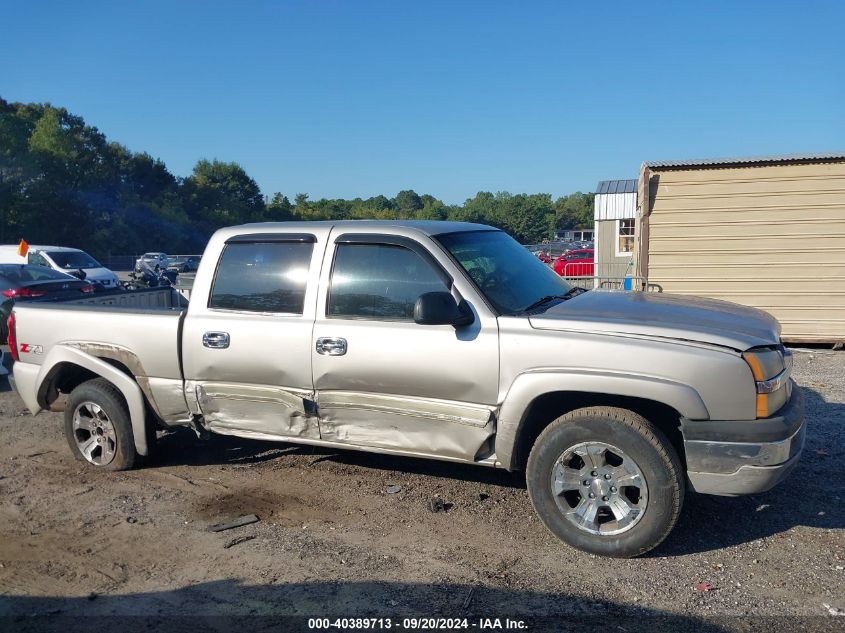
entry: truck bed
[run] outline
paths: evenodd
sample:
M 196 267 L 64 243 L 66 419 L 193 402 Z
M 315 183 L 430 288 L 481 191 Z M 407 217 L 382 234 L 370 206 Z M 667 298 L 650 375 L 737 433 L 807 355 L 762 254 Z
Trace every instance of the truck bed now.
M 184 399 L 177 395 L 181 389 L 182 377 L 180 362 L 180 330 L 187 303 L 179 292 L 168 287 L 122 293 L 96 295 L 82 299 L 64 302 L 18 302 L 14 309 L 17 321 L 17 342 L 27 346 L 21 348 L 21 362 L 39 365 L 44 361 L 55 346 L 71 347 L 125 368 L 139 380 L 148 395 L 159 401 L 165 415 L 184 410 Z M 156 399 L 155 394 L 163 387 L 166 393 Z

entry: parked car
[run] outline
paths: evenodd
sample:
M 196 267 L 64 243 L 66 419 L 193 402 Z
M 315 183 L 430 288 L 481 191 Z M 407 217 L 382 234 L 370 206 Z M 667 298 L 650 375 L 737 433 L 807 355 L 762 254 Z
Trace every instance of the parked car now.
M 167 269 L 169 260 L 168 257 L 164 252 L 150 252 L 144 254 L 136 261 L 135 268 L 136 272 L 140 272 L 142 268 L 142 262 L 144 262 L 151 268 L 155 270 L 160 269 Z
M 563 277 L 579 277 L 594 276 L 594 249 L 576 249 L 565 252 L 554 261 L 553 268 L 557 274 Z
M 115 289 L 119 287 L 119 279 L 115 273 L 104 266 L 85 251 L 75 248 L 56 246 L 30 245 L 27 254 L 23 257 L 18 254 L 18 245 L 1 245 L 0 250 L 0 264 L 26 264 L 45 267 L 60 272 L 72 275 L 98 285 L 104 289 Z
M 80 296 L 94 291 L 94 285 L 87 281 L 45 267 L 19 264 L 0 264 L 0 344 L 5 343 L 7 336 L 7 320 L 16 301 L 50 301 L 79 298 Z
M 539 250 L 534 253 L 537 258 L 542 262 L 546 264 L 550 264 L 552 260 L 550 256 L 545 250 Z
M 189 304 L 173 287 L 119 294 L 120 305 L 107 305 L 107 296 L 79 305 L 19 303 L 9 319 L 14 388 L 32 412 L 64 409 L 64 429 L 73 455 L 99 470 L 130 469 L 154 449 L 155 426 L 187 426 L 197 432 L 437 459 L 524 472 L 535 511 L 551 532 L 574 547 L 605 556 L 636 556 L 653 548 L 669 534 L 679 517 L 687 485 L 698 492 L 721 495 L 755 494 L 772 488 L 796 466 L 806 436 L 801 393 L 791 382 L 791 355 L 781 344 L 779 323 L 765 312 L 722 301 L 654 293 L 576 290 L 501 230 L 456 222 L 386 222 L 253 223 L 220 230 L 211 238 L 203 257 L 215 263 L 197 273 Z M 755 520 L 725 515 L 723 522 Z
M 170 258 L 167 268 L 168 270 L 172 270 L 178 273 L 196 272 L 202 257 L 194 255 L 195 256 L 178 256 Z

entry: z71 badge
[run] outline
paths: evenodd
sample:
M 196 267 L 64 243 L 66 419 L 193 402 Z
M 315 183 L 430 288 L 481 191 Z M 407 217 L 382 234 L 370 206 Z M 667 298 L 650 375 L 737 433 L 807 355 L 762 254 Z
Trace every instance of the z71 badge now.
M 43 354 L 43 346 L 39 345 L 34 345 L 23 343 L 19 344 L 19 352 L 22 353 Z

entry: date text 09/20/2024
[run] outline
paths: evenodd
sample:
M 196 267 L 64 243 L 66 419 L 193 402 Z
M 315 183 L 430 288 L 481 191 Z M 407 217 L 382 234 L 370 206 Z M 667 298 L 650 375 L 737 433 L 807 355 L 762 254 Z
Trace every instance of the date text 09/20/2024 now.
M 524 620 L 505 618 L 480 618 L 476 619 L 462 618 L 437 618 L 416 617 L 403 619 L 381 618 L 308 618 L 308 630 L 387 630 L 391 629 L 404 630 L 467 630 L 471 629 L 484 630 L 524 630 L 528 628 Z

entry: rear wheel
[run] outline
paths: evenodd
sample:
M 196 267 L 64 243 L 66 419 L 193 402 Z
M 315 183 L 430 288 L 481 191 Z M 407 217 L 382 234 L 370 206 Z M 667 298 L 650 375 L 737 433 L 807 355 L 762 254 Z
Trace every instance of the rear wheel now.
M 551 532 L 570 545 L 591 553 L 616 557 L 629 557 L 643 554 L 661 543 L 676 523 L 683 501 L 684 483 L 680 460 L 668 439 L 652 424 L 637 414 L 624 409 L 608 407 L 588 407 L 565 414 L 550 424 L 538 437 L 529 457 L 526 476 L 530 495 L 536 512 Z
M 134 438 L 128 409 L 121 393 L 107 380 L 99 378 L 82 383 L 71 392 L 64 413 L 66 438 L 72 452 L 77 459 L 87 462 L 98 469 L 114 471 L 130 469 L 134 466 L 138 457 L 134 445 Z

